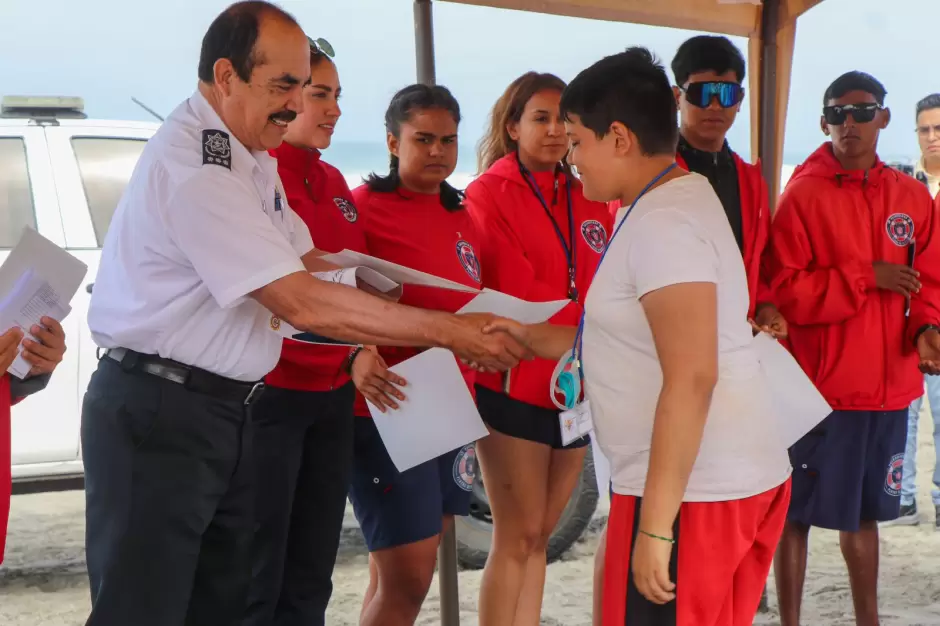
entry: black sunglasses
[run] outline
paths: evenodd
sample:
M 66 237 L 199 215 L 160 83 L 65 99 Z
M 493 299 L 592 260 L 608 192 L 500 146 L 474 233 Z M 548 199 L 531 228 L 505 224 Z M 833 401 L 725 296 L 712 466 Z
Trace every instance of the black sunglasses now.
M 739 105 L 743 99 L 745 91 L 742 85 L 732 82 L 708 81 L 710 82 L 701 82 L 691 83 L 684 87 L 680 87 L 681 91 L 685 93 L 687 101 L 694 106 L 701 108 L 706 108 L 710 106 L 714 99 L 718 99 L 719 105 L 723 108 L 729 108 Z
M 879 111 L 883 109 L 882 105 L 875 103 L 862 103 L 856 104 L 826 106 L 823 110 L 823 115 L 827 124 L 835 126 L 844 124 L 850 113 L 856 123 L 864 124 L 872 122 Z
M 319 38 L 315 39 L 308 37 L 308 41 L 312 52 L 318 55 L 324 55 L 332 59 L 335 57 L 335 50 L 329 42 L 323 38 Z

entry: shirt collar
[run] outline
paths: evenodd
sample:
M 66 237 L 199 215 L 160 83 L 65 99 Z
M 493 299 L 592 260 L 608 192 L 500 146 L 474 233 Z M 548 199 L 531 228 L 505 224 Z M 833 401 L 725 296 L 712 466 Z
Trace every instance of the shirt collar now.
M 717 153 L 703 151 L 693 147 L 680 132 L 678 144 L 678 151 L 684 155 L 701 156 L 712 156 Z M 720 151 L 716 154 L 723 160 L 732 160 L 732 152 L 729 144 L 727 140 L 725 140 Z

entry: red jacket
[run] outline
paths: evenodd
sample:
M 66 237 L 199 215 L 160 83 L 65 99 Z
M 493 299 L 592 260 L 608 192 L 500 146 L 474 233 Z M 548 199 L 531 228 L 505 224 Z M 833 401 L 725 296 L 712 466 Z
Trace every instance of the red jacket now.
M 741 159 L 737 153 L 732 153 L 736 166 L 742 218 L 743 247 L 742 254 L 747 275 L 750 300 L 748 317 L 753 319 L 758 304 L 772 303 L 771 291 L 766 276 L 766 268 L 762 268 L 765 251 L 768 243 L 771 220 L 771 214 L 768 203 L 769 193 L 759 164 L 750 164 Z M 621 204 L 619 200 L 609 203 L 612 216 L 616 216 Z M 677 155 L 677 165 L 688 171 L 688 167 L 681 156 Z
M 5 374 L 0 377 L 0 563 L 3 562 L 10 507 L 12 485 L 11 478 L 11 397 L 9 375 Z
M 530 301 L 539 302 L 568 299 L 569 295 L 568 261 L 551 220 L 520 172 L 517 156 L 513 153 L 499 160 L 467 188 L 467 204 L 480 232 L 486 235 L 482 261 L 484 286 Z M 585 200 L 579 180 L 572 179 L 571 184 L 575 232 L 572 238 L 569 229 L 565 189 L 566 177 L 563 173 L 538 172 L 533 175 L 567 245 L 573 238 L 576 260 L 576 284 L 580 302 L 571 302 L 550 321 L 557 324 L 577 325 L 584 300 L 610 233 L 611 217 L 605 204 Z M 556 362 L 539 359 L 520 363 L 510 374 L 509 397 L 540 407 L 555 408 L 549 394 L 549 382 Z M 478 374 L 478 384 L 496 391 L 504 391 L 504 376 Z M 557 203 L 553 201 L 557 184 Z
M 781 198 L 773 221 L 768 264 L 775 301 L 789 324 L 789 349 L 834 409 L 855 410 L 899 410 L 923 394 L 923 379 L 919 371 L 913 335 L 925 324 L 940 324 L 940 244 L 936 230 L 936 212 L 928 190 L 914 179 L 879 162 L 867 172 L 843 170 L 827 142 L 796 169 Z M 902 295 L 876 288 L 873 261 L 906 264 L 910 240 L 916 241 L 914 267 L 921 273 L 922 291 L 912 297 L 909 317 L 905 317 L 906 302 Z
M 359 214 L 345 180 L 339 170 L 320 160 L 320 152 L 298 148 L 285 142 L 271 153 L 278 160 L 278 170 L 289 205 L 307 225 L 317 249 L 329 252 L 337 252 L 347 249 L 365 253 L 367 250 Z M 278 366 L 264 378 L 266 383 L 281 388 L 309 391 L 326 391 L 340 387 L 350 380 L 341 367 L 349 354 L 348 347 L 318 346 L 285 340 Z
M 439 196 L 415 193 L 401 188 L 395 193 L 372 192 L 364 184 L 352 192 L 357 206 L 361 209 L 362 225 L 370 255 L 478 289 L 481 285 L 480 249 L 482 243 L 472 220 L 466 209 L 448 211 L 440 203 Z M 460 309 L 474 297 L 473 293 L 404 284 L 401 304 L 453 313 Z M 379 352 L 390 367 L 418 354 L 420 349 L 400 347 L 380 347 Z M 357 394 L 355 413 L 359 416 L 370 416 L 369 410 L 361 394 Z M 472 393 L 476 372 L 457 361 Z

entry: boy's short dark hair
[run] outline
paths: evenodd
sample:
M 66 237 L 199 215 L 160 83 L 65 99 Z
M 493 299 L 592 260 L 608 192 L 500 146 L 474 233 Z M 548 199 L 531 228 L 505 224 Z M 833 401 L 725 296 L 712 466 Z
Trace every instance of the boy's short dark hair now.
M 837 78 L 826 90 L 823 100 L 823 106 L 828 106 L 829 102 L 842 97 L 852 91 L 862 91 L 871 94 L 879 105 L 884 105 L 887 92 L 883 84 L 870 74 L 859 71 L 850 71 Z
M 940 93 L 934 93 L 927 96 L 918 102 L 916 106 L 916 116 L 919 116 L 923 112 L 929 110 L 940 109 Z
M 598 138 L 605 136 L 614 122 L 621 122 L 637 137 L 642 153 L 646 156 L 673 154 L 676 149 L 678 135 L 676 99 L 664 68 L 647 48 L 633 47 L 621 53 L 606 57 L 579 73 L 563 92 L 561 102 L 561 113 L 566 119 L 575 114 L 583 126 L 593 131 Z
M 671 67 L 677 85 L 684 86 L 692 74 L 705 71 L 712 71 L 718 74 L 723 74 L 729 71 L 734 71 L 739 84 L 744 82 L 746 75 L 745 59 L 742 53 L 727 37 L 706 35 L 689 38 L 678 49 L 672 62 Z

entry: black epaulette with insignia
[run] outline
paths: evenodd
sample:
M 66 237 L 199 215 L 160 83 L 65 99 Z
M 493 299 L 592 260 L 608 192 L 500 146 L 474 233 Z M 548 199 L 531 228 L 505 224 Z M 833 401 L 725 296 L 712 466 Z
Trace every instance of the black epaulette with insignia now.
M 208 164 L 212 164 L 221 166 L 231 170 L 231 146 L 229 134 L 223 131 L 211 129 L 202 130 L 202 145 L 203 165 Z

